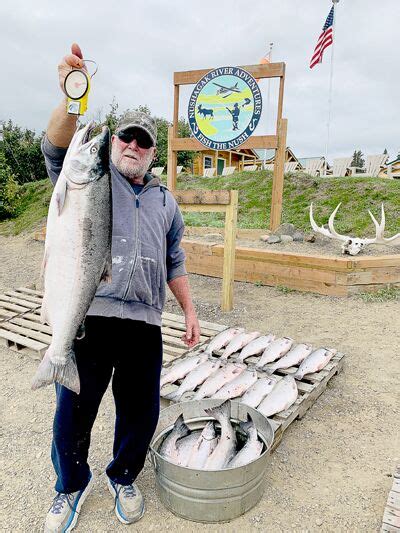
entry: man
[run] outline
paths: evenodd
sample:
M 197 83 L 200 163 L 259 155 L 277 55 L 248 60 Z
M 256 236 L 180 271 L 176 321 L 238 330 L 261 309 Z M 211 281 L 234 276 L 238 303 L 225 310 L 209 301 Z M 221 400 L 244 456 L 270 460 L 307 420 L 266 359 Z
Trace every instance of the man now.
M 158 179 L 147 172 L 156 154 L 156 123 L 150 116 L 139 112 L 129 112 L 120 121 L 112 138 L 111 157 L 111 170 L 113 201 L 113 235 L 112 244 L 113 268 L 111 284 L 101 284 L 85 319 L 85 337 L 75 341 L 76 358 L 82 389 L 79 395 L 60 385 L 56 384 L 57 404 L 53 428 L 52 461 L 57 475 L 56 496 L 46 518 L 45 532 L 66 532 L 74 529 L 82 504 L 90 490 L 93 480 L 87 461 L 91 430 L 103 395 L 112 377 L 112 387 L 116 408 L 116 417 L 113 458 L 106 470 L 109 488 L 115 500 L 115 513 L 122 523 L 132 523 L 140 519 L 144 512 L 144 500 L 134 481 L 143 466 L 148 446 L 156 427 L 159 411 L 159 383 L 162 361 L 161 312 L 165 302 L 165 281 L 184 311 L 186 324 L 185 342 L 190 348 L 199 342 L 199 325 L 191 298 L 184 263 L 184 251 L 179 247 L 184 228 L 182 217 L 174 198 Z M 51 116 L 42 147 L 49 176 L 55 184 L 61 169 L 65 154 L 76 128 L 76 117 L 67 114 L 65 98 Z M 84 68 L 81 50 L 75 43 L 58 68 L 60 85 L 63 90 L 65 77 L 72 68 Z
M 237 102 L 234 105 L 234 109 L 232 110 L 227 107 L 225 108 L 228 110 L 232 117 L 233 123 L 233 130 L 238 130 L 238 125 L 240 110 L 240 109 Z

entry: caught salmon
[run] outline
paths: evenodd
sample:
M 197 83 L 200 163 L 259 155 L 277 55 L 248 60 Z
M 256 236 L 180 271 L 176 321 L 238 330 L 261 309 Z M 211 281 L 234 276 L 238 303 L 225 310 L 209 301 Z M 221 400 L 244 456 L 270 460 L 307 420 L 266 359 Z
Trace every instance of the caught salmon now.
M 323 369 L 329 362 L 338 351 L 334 349 L 329 349 L 319 348 L 310 354 L 301 364 L 299 368 L 295 374 L 294 373 L 294 378 L 300 380 L 304 377 L 304 375 L 319 371 Z
M 230 328 L 221 332 L 214 337 L 206 347 L 206 353 L 211 354 L 219 350 L 224 347 L 236 336 L 244 332 L 244 328 Z
M 257 355 L 264 351 L 275 339 L 275 335 L 270 334 L 264 335 L 259 337 L 252 341 L 243 348 L 240 353 L 238 357 L 238 361 L 243 362 L 247 358 L 253 355 Z
M 255 369 L 248 368 L 237 377 L 219 390 L 211 397 L 214 399 L 232 399 L 240 396 L 252 386 L 257 380 L 257 373 Z
M 41 312 L 41 320 L 52 327 L 52 340 L 37 370 L 32 383 L 34 389 L 56 382 L 79 394 L 80 390 L 80 381 L 73 348 L 74 341 L 91 304 L 101 280 L 111 281 L 111 243 L 112 221 L 111 185 L 109 167 L 109 132 L 106 128 L 98 135 L 89 140 L 93 127 L 91 123 L 75 133 L 65 157 L 61 173 L 57 181 L 51 198 L 48 215 L 44 258 L 42 271 L 44 278 L 44 295 Z
M 226 384 L 230 382 L 240 375 L 246 368 L 246 364 L 234 363 L 227 363 L 224 367 L 219 369 L 216 373 L 209 377 L 201 386 L 194 396 L 193 400 L 199 400 L 205 398 L 210 397 L 214 394 Z
M 311 354 L 313 349 L 310 344 L 301 343 L 292 348 L 286 355 L 282 357 L 276 362 L 269 366 L 263 369 L 269 374 L 272 374 L 275 370 L 282 369 L 286 369 L 297 365 L 303 361 L 307 357 Z
M 287 409 L 295 402 L 298 396 L 298 390 L 296 382 L 292 376 L 289 375 L 279 381 L 258 407 L 257 410 L 261 412 L 264 416 L 269 417 Z
M 207 460 L 204 466 L 204 469 L 209 470 L 219 470 L 225 468 L 236 453 L 236 434 L 231 422 L 231 412 L 230 401 L 228 400 L 216 408 L 205 409 L 206 413 L 214 418 L 219 422 L 221 429 L 221 435 L 218 444 Z
M 227 359 L 231 355 L 239 351 L 249 343 L 261 335 L 261 333 L 257 331 L 247 333 L 242 333 L 234 337 L 227 346 L 221 356 L 221 359 Z
M 259 378 L 245 393 L 240 401 L 251 407 L 256 408 L 267 395 L 270 393 L 277 382 L 273 377 L 265 377 L 263 378 Z
M 259 439 L 257 430 L 255 425 L 249 414 L 248 416 L 249 420 L 246 422 L 240 422 L 239 426 L 242 430 L 247 436 L 246 442 L 242 449 L 238 452 L 228 464 L 228 468 L 238 467 L 243 466 L 258 458 L 262 454 L 263 444 Z
M 256 365 L 257 368 L 261 368 L 267 364 L 267 363 L 272 362 L 286 354 L 291 348 L 293 344 L 293 339 L 287 337 L 283 337 L 276 340 L 271 343 L 265 350 Z

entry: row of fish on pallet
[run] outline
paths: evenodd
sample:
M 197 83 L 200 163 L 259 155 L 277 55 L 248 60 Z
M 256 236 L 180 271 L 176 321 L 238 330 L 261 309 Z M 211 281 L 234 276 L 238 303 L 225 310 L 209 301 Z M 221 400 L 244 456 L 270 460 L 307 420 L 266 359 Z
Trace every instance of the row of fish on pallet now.
M 268 417 L 285 410 L 295 403 L 299 393 L 296 380 L 301 380 L 305 375 L 322 370 L 337 352 L 333 349 L 321 348 L 315 349 L 309 344 L 303 343 L 297 344 L 289 337 L 276 338 L 273 334 L 262 335 L 259 331 L 247 333 L 241 328 L 230 328 L 220 333 L 201 351 L 182 359 L 163 371 L 160 384 L 161 388 L 167 384 L 182 380 L 178 388 L 169 394 L 160 394 L 166 399 L 179 402 L 185 393 L 196 391 L 192 400 L 200 400 L 204 398 L 221 399 L 229 399 L 241 397 L 241 401 L 258 410 Z M 277 371 L 289 368 L 300 365 L 296 372 L 283 377 L 273 374 Z M 247 365 L 244 360 L 258 355 L 256 362 Z M 224 348 L 221 355 L 217 359 L 213 354 Z
M 172 463 L 189 468 L 209 470 L 218 470 L 243 466 L 259 457 L 263 450 L 264 444 L 259 438 L 256 426 L 248 414 L 248 422 L 240 422 L 238 426 L 231 421 L 231 409 L 230 400 L 227 400 L 219 406 L 205 410 L 207 414 L 215 419 L 206 423 L 203 429 L 190 430 L 184 420 L 183 415 L 178 416 L 172 429 L 165 437 L 158 451 L 161 456 Z

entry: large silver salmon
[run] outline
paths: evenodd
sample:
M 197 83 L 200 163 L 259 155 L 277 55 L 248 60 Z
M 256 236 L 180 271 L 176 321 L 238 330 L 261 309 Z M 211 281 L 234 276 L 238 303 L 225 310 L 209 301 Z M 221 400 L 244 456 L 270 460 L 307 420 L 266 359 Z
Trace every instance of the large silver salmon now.
M 337 349 L 329 349 L 319 348 L 310 354 L 301 364 L 298 370 L 293 376 L 296 379 L 301 380 L 304 376 L 304 375 L 320 371 L 325 367 L 337 352 Z
M 249 420 L 246 422 L 240 422 L 240 426 L 247 436 L 247 440 L 245 444 L 241 450 L 235 455 L 228 465 L 228 468 L 238 467 L 243 466 L 249 463 L 257 458 L 261 455 L 263 447 L 263 443 L 259 439 L 257 430 L 255 425 L 249 414 L 248 416 Z
M 272 374 L 275 370 L 282 369 L 286 369 L 296 365 L 302 362 L 306 357 L 312 353 L 313 349 L 310 344 L 301 343 L 292 348 L 286 355 L 282 357 L 276 362 L 264 368 L 267 374 Z
M 98 286 L 102 279 L 109 281 L 111 277 L 111 244 L 112 222 L 111 186 L 109 168 L 109 131 L 104 127 L 102 133 L 88 140 L 94 125 L 91 123 L 76 132 L 67 151 L 62 170 L 54 189 L 49 207 L 43 265 L 44 285 L 44 297 L 41 312 L 41 320 L 52 327 L 52 341 L 33 379 L 32 388 L 36 389 L 54 382 L 58 382 L 76 393 L 80 393 L 80 382 L 73 349 L 74 340 L 93 299 Z
M 256 382 L 258 377 L 255 369 L 248 367 L 248 369 L 241 373 L 233 380 L 224 385 L 223 387 L 213 394 L 212 399 L 230 399 L 235 398 L 241 396 Z
M 235 379 L 239 375 L 246 370 L 246 365 L 241 363 L 227 363 L 224 367 L 220 369 L 214 374 L 209 377 L 201 386 L 194 396 L 193 400 L 199 400 L 211 396 L 224 386 L 227 383 Z
M 236 434 L 231 422 L 231 408 L 230 401 L 228 400 L 216 408 L 205 409 L 205 412 L 216 419 L 219 423 L 221 427 L 221 435 L 216 447 L 207 460 L 204 466 L 204 469 L 209 470 L 219 470 L 225 468 L 236 453 Z
M 298 396 L 298 390 L 297 385 L 294 379 L 291 375 L 286 376 L 277 383 L 272 390 L 260 404 L 256 410 L 260 411 L 264 416 L 268 417 L 287 409 L 295 402 Z

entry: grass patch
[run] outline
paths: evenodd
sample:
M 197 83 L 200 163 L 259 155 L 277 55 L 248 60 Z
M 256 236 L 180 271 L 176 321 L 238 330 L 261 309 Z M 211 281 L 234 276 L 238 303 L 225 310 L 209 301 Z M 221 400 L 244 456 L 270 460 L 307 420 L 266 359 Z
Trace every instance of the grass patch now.
M 374 302 L 384 302 L 396 300 L 400 300 L 400 288 L 394 287 L 387 287 L 374 292 L 367 292 L 361 293 L 357 296 L 365 302 L 369 303 Z
M 21 187 L 21 197 L 17 213 L 15 217 L 7 220 L 0 223 L 0 234 L 5 236 L 16 235 L 24 231 L 32 230 L 46 218 L 53 187 L 49 180 L 48 179 L 26 184 Z
M 400 180 L 389 180 L 373 178 L 316 178 L 300 172 L 285 175 L 284 185 L 282 222 L 292 223 L 302 231 L 310 231 L 309 214 L 309 205 L 313 201 L 315 221 L 320 225 L 327 223 L 328 218 L 338 203 L 343 202 L 336 218 L 336 227 L 339 232 L 355 234 L 359 237 L 375 235 L 375 229 L 368 213 L 369 208 L 376 217 L 380 218 L 380 204 L 384 201 L 386 217 L 386 237 L 400 231 Z M 223 177 L 208 178 L 186 175 L 178 177 L 178 189 L 237 189 L 239 193 L 238 227 L 243 229 L 252 228 L 269 228 L 272 185 L 272 171 L 259 171 L 257 172 L 242 172 Z M 16 217 L 0 224 L 0 234 L 9 235 L 32 229 L 46 217 L 52 190 L 52 185 L 48 179 L 23 185 L 21 189 L 22 193 L 21 203 Z M 225 216 L 220 213 L 192 213 L 184 213 L 185 224 L 193 226 L 223 227 Z
M 274 288 L 276 288 L 276 290 L 284 294 L 295 293 L 293 292 L 298 292 L 296 289 L 290 288 L 286 286 L 282 285 L 278 285 Z

